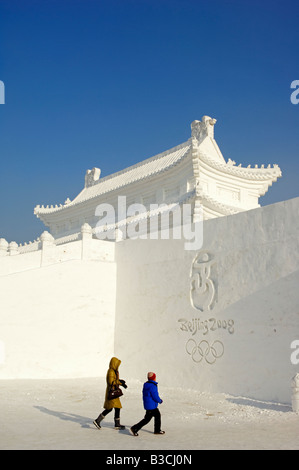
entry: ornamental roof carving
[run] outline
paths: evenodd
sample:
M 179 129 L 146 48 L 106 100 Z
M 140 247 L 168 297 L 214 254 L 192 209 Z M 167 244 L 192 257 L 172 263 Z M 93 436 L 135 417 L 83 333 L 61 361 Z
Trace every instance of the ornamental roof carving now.
M 277 164 L 274 164 L 272 168 L 270 164 L 265 168 L 265 166 L 258 167 L 257 164 L 253 169 L 250 164 L 246 167 L 242 167 L 242 165 L 234 166 L 235 163 L 230 160 L 226 163 L 216 161 L 212 158 L 203 150 L 199 149 L 200 161 L 221 172 L 230 175 L 235 176 L 246 179 L 253 180 L 269 180 L 276 181 L 276 179 L 282 175 L 281 170 Z
M 58 211 L 68 206 L 78 204 L 110 192 L 139 181 L 146 179 L 170 169 L 177 164 L 186 156 L 190 149 L 191 145 L 190 140 L 169 150 L 154 156 L 139 163 L 116 173 L 107 176 L 98 180 L 87 180 L 87 184 L 74 200 L 64 205 L 47 206 L 48 207 L 38 206 L 35 209 L 35 215 L 44 212 L 53 212 Z M 93 170 L 87 170 L 88 175 Z

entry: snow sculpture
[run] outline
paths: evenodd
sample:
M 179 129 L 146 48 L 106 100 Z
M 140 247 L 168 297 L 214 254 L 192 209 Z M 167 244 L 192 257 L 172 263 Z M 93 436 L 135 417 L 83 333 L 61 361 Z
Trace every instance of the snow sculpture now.
M 4 238 L 0 238 L 0 256 L 5 256 L 7 255 L 8 247 L 9 244 L 8 243 Z
M 292 382 L 292 408 L 295 413 L 299 413 L 299 373 L 298 373 L 293 377 Z

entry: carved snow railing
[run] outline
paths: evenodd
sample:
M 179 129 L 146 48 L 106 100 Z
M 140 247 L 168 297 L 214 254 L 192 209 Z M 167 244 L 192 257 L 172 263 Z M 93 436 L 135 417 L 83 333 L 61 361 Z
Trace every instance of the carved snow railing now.
M 13 241 L 9 243 L 4 238 L 0 238 L 0 257 L 18 255 L 35 252 L 36 251 L 42 250 L 46 247 L 51 246 L 57 246 L 67 244 L 76 241 L 82 240 L 82 243 L 88 239 L 91 239 L 95 235 L 92 230 L 92 229 L 88 224 L 84 224 L 81 228 L 80 232 L 55 239 L 49 232 L 45 231 L 41 234 L 41 236 L 32 242 L 17 245 L 17 243 Z

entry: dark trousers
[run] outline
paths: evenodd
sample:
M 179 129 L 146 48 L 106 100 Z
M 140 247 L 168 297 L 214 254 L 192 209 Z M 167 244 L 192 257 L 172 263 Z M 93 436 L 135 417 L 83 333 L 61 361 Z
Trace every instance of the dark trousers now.
M 114 408 L 115 412 L 114 419 L 119 419 L 120 417 L 120 408 Z M 103 416 L 105 416 L 113 410 L 113 408 L 109 409 L 105 409 L 102 413 Z
M 133 428 L 137 431 L 150 422 L 153 417 L 154 417 L 154 432 L 159 432 L 161 429 L 161 416 L 160 412 L 158 408 L 151 410 L 147 410 L 145 415 L 143 419 L 138 423 L 133 426 Z

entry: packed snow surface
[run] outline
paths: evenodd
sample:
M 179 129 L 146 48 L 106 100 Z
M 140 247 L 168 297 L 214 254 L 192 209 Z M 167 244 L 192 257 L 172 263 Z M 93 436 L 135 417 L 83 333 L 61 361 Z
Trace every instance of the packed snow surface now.
M 244 397 L 179 389 L 159 384 L 159 393 L 164 402 L 160 406 L 162 418 L 162 428 L 166 433 L 160 436 L 153 434 L 153 420 L 139 432 L 139 437 L 130 435 L 129 428 L 145 416 L 142 401 L 142 382 L 127 379 L 128 386 L 122 398 L 121 423 L 127 427 L 124 431 L 114 430 L 113 411 L 102 422 L 102 430 L 96 429 L 92 422 L 103 409 L 105 386 L 105 378 L 84 378 L 82 379 L 48 380 L 0 380 L 1 401 L 0 406 L 1 421 L 0 434 L 0 449 L 28 449 L 71 450 L 75 449 L 96 450 L 165 450 L 238 449 L 299 449 L 299 415 L 291 411 L 291 405 L 260 401 Z

